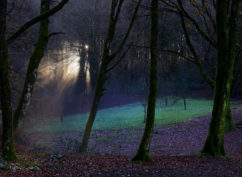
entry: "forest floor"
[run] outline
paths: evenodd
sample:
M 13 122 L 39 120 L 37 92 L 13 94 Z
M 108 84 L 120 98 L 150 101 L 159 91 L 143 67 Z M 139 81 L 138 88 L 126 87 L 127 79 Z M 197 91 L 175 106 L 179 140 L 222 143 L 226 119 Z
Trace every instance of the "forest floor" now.
M 147 177 L 160 176 L 172 177 L 176 176 L 183 177 L 198 177 L 202 176 L 211 177 L 242 177 L 242 129 L 241 125 L 242 121 L 242 111 L 234 111 L 233 116 L 238 127 L 237 131 L 225 134 L 225 147 L 228 158 L 223 159 L 197 156 L 203 145 L 208 131 L 210 116 L 200 117 L 181 123 L 171 124 L 160 127 L 156 127 L 151 145 L 150 152 L 154 162 L 142 163 L 131 163 L 130 160 L 137 150 L 139 142 L 143 132 L 143 129 L 135 129 L 113 130 L 103 131 L 99 130 L 93 131 L 90 141 L 88 154 L 80 154 L 76 153 L 79 145 L 81 134 L 76 132 L 60 133 L 35 133 L 31 135 L 26 135 L 25 139 L 29 142 L 36 142 L 31 144 L 24 144 L 19 141 L 17 145 L 17 150 L 20 154 L 17 162 L 8 165 L 5 170 L 0 170 L 0 176 L 34 176 L 38 177 L 43 176 L 100 176 L 106 177 L 111 176 L 143 176 Z

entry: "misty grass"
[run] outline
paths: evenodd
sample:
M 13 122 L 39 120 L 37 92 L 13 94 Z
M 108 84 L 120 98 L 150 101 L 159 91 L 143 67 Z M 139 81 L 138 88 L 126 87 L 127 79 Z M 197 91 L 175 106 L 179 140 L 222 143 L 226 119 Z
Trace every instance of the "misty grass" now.
M 95 122 L 93 128 L 95 130 L 114 130 L 132 128 L 143 128 L 144 126 L 143 119 L 144 121 L 144 108 L 141 103 L 137 102 L 136 103 L 123 105 L 121 106 L 104 109 L 98 111 Z M 168 104 L 167 108 L 164 105 L 164 100 L 157 100 L 157 104 L 155 125 L 158 126 L 171 123 L 182 122 L 196 117 L 205 116 L 210 114 L 212 109 L 212 101 L 204 99 L 187 99 L 187 110 L 184 111 L 183 100 L 179 100 L 176 104 Z M 88 116 L 88 113 L 69 116 L 63 118 L 65 121 L 61 122 L 59 117 L 55 118 L 40 120 L 34 122 L 26 128 L 28 128 L 29 132 L 61 132 L 80 131 L 84 131 L 86 121 Z

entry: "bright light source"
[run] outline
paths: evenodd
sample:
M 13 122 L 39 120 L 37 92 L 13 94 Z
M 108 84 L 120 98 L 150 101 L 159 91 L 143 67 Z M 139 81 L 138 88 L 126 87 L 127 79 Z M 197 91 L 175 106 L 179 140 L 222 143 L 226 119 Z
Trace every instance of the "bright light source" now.
M 89 48 L 89 47 L 86 43 L 85 48 L 87 51 Z

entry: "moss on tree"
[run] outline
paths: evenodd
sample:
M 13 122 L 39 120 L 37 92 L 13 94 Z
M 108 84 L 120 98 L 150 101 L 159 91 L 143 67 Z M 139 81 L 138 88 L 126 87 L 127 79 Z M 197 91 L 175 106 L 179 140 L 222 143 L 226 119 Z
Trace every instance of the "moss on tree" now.
M 11 95 L 11 91 L 9 77 L 9 65 L 8 50 L 6 38 L 6 26 L 7 4 L 7 0 L 4 0 L 0 1 L 0 86 L 1 84 L 0 91 L 1 97 L 2 119 L 2 123 L 3 127 L 2 136 L 2 157 L 6 160 L 11 161 L 16 160 L 16 155 L 14 147 L 14 142 L 12 124 L 12 114 Z
M 239 0 L 232 0 L 230 18 L 234 19 L 228 19 L 227 12 L 227 0 L 218 0 L 216 10 L 217 32 L 217 64 L 214 98 L 212 117 L 210 124 L 208 135 L 203 148 L 201 152 L 201 155 L 217 157 L 225 157 L 224 142 L 225 123 L 230 104 L 229 100 L 230 98 L 231 85 L 233 73 L 234 59 L 236 57 L 231 57 L 232 52 L 231 48 L 235 47 L 237 32 L 237 20 L 238 16 Z M 229 34 L 227 31 L 228 20 L 230 21 L 230 25 L 233 25 L 230 27 Z
M 151 24 L 152 22 L 151 31 L 151 36 L 150 49 L 151 55 L 150 76 L 150 82 L 149 91 L 148 102 L 147 115 L 145 128 L 142 139 L 137 152 L 135 156 L 133 157 L 132 161 L 135 162 L 143 162 L 150 161 L 152 160 L 150 156 L 149 155 L 149 151 L 152 138 L 154 129 L 155 113 L 156 102 L 157 88 L 157 84 L 158 80 L 157 75 L 157 71 L 158 51 L 157 43 L 158 41 L 158 0 L 152 0 L 151 5 Z
M 203 79 L 207 82 L 209 86 L 213 89 L 215 88 L 215 81 L 209 77 L 207 73 L 205 71 L 201 62 L 201 60 L 198 55 L 194 46 L 191 41 L 188 32 L 187 27 L 185 24 L 184 16 L 183 12 L 184 13 L 186 14 L 185 17 L 186 17 L 194 24 L 198 31 L 204 39 L 206 39 L 211 45 L 212 46 L 216 48 L 217 47 L 212 38 L 207 36 L 206 34 L 199 25 L 194 18 L 187 13 L 184 8 L 182 2 L 182 0 L 178 0 L 178 4 L 183 13 L 182 13 L 180 13 L 180 14 L 182 25 L 183 30 L 186 38 L 186 42 L 193 56 L 193 60 L 188 60 L 193 62 L 197 67 L 199 72 Z M 236 29 L 233 27 L 235 23 L 236 18 L 233 18 L 236 16 L 231 16 L 230 20 L 229 18 L 229 24 L 231 25 L 228 25 L 230 31 L 232 35 L 229 35 L 229 44 L 228 49 L 230 53 L 228 56 L 229 58 L 230 56 L 230 60 L 233 60 L 235 54 L 234 45 L 235 43 L 231 42 L 235 40 L 236 40 L 233 35 L 235 34 Z M 233 119 L 232 116 L 230 105 L 230 103 L 229 102 L 228 110 L 226 118 L 226 132 L 231 132 L 236 130 L 235 124 Z M 205 5 L 203 0 L 202 4 L 205 11 L 208 10 Z M 216 26 L 216 24 L 214 24 L 214 29 Z M 233 4 L 234 2 L 234 0 L 233 0 Z M 233 10 L 234 9 L 230 10 L 233 11 Z M 181 57 L 185 58 L 182 56 L 181 56 Z

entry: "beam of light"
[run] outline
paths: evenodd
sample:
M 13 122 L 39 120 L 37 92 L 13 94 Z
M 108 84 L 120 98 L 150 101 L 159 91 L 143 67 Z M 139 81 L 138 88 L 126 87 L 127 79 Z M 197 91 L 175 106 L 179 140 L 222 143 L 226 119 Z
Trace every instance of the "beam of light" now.
M 40 81 L 42 86 L 46 85 L 50 83 L 56 83 L 56 86 L 59 92 L 61 92 L 66 88 L 71 86 L 75 84 L 78 78 L 80 67 L 80 56 L 78 50 L 74 48 L 71 48 L 69 43 L 65 42 L 62 45 L 62 50 L 60 50 L 50 51 L 50 53 L 46 59 L 41 65 L 39 71 L 39 75 Z
M 91 89 L 91 82 L 90 69 L 90 65 L 88 61 L 86 61 L 85 63 L 85 67 L 86 79 L 85 77 L 86 85 L 86 90 L 87 94 L 90 93 Z

